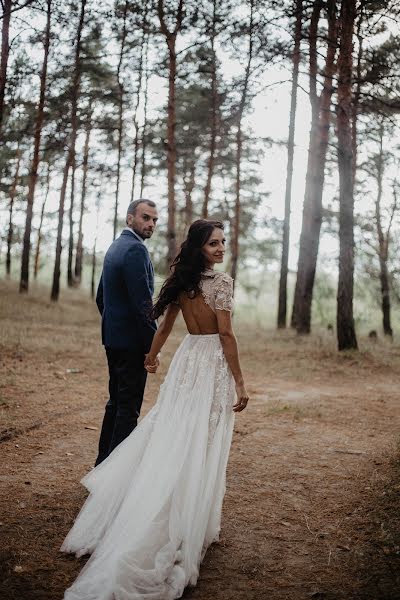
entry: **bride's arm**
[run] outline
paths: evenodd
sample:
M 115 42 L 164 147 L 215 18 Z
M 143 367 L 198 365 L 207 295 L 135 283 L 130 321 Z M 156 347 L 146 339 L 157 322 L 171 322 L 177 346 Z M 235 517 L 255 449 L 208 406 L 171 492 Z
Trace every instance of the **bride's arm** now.
M 230 310 L 216 310 L 216 313 L 218 325 L 218 330 L 223 351 L 235 381 L 237 396 L 237 402 L 234 406 L 234 411 L 238 412 L 242 410 L 246 407 L 249 398 L 245 386 L 242 372 L 240 364 L 239 354 L 237 342 L 232 326 Z
M 147 367 L 149 372 L 155 372 L 157 364 L 157 357 L 169 336 L 178 314 L 180 310 L 180 305 L 172 303 L 168 305 L 165 315 L 161 324 L 158 328 L 154 336 L 149 352 L 146 356 L 144 365 Z

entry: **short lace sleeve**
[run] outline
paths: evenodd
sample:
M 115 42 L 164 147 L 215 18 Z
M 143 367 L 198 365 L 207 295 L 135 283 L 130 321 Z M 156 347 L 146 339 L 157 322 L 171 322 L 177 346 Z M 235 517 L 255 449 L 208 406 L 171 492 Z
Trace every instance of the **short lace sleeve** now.
M 225 310 L 231 312 L 233 309 L 233 280 L 227 273 L 223 273 L 216 283 L 215 290 L 215 310 Z

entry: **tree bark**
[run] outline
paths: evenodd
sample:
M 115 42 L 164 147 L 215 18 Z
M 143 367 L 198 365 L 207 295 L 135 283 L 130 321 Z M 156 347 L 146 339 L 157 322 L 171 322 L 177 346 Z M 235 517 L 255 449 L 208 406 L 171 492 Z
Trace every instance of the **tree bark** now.
M 101 187 L 97 195 L 96 210 L 96 231 L 95 236 L 92 253 L 91 277 L 91 296 L 94 300 L 96 291 L 95 288 L 95 279 L 97 262 L 96 257 L 96 252 L 98 233 L 101 202 Z
M 91 117 L 92 105 L 91 101 L 88 108 L 88 118 L 86 126 L 86 133 L 84 146 L 82 170 L 83 172 L 80 209 L 80 213 L 77 243 L 75 261 L 75 268 L 74 272 L 75 276 L 75 283 L 80 284 L 82 276 L 83 256 L 83 219 L 85 211 L 85 205 L 87 186 L 88 165 L 89 159 L 90 136 L 92 129 L 92 119 Z
M 167 26 L 165 19 L 165 9 L 164 0 L 158 0 L 158 13 L 161 32 L 165 37 L 168 49 L 169 82 L 168 95 L 167 138 L 167 160 L 168 182 L 168 210 L 167 233 L 167 269 L 171 265 L 177 253 L 176 234 L 176 206 L 175 191 L 176 169 L 176 142 L 175 138 L 176 120 L 175 89 L 177 63 L 176 48 L 176 40 L 178 32 L 181 30 L 183 18 L 183 10 L 184 0 L 179 0 L 174 30 L 170 31 Z
M 303 217 L 295 295 L 295 304 L 293 312 L 293 318 L 296 329 L 299 334 L 309 334 L 311 329 L 311 318 L 312 300 L 319 246 L 319 242 L 322 219 L 322 204 L 327 148 L 328 148 L 331 113 L 331 102 L 333 91 L 333 79 L 336 68 L 335 58 L 337 46 L 338 25 L 336 15 L 336 0 L 327 0 L 328 30 L 328 46 L 324 72 L 323 86 L 320 97 L 316 98 L 315 104 L 316 110 L 316 118 L 310 140 L 310 150 L 303 213 Z
M 207 165 L 207 178 L 204 193 L 204 197 L 202 209 L 202 218 L 208 218 L 208 208 L 211 190 L 212 179 L 214 173 L 217 131 L 218 101 L 217 72 L 217 60 L 215 48 L 216 29 L 217 17 L 217 10 L 218 0 L 213 0 L 213 11 L 211 37 L 211 53 L 212 59 L 211 82 L 211 121 L 210 144 L 209 155 Z
M 380 268 L 381 302 L 383 327 L 384 335 L 393 339 L 393 331 L 391 325 L 391 314 L 390 291 L 389 275 L 387 266 L 389 241 L 390 232 L 388 231 L 386 237 L 383 231 L 381 209 L 381 205 L 383 186 L 384 165 L 383 156 L 383 142 L 384 130 L 383 123 L 381 123 L 379 135 L 379 152 L 377 158 L 377 185 L 378 183 L 377 197 L 375 205 L 375 213 L 378 241 L 378 255 Z
M 168 143 L 167 157 L 168 173 L 168 212 L 167 235 L 168 250 L 167 259 L 167 266 L 171 265 L 176 255 L 176 209 L 175 190 L 176 168 L 176 149 L 175 130 L 176 126 L 175 113 L 175 90 L 176 68 L 176 55 L 175 50 L 170 50 L 169 63 L 169 84 L 168 107 L 168 122 L 167 127 L 168 131 L 167 135 Z
M 40 260 L 40 253 L 42 238 L 42 231 L 44 216 L 45 209 L 49 192 L 50 186 L 50 166 L 48 166 L 47 174 L 46 179 L 46 190 L 41 209 L 40 219 L 38 231 L 37 236 L 37 240 L 35 253 L 34 268 L 34 278 L 36 281 L 38 275 Z
M 184 184 L 185 206 L 185 236 L 193 220 L 193 202 L 192 195 L 195 185 L 195 164 L 196 163 L 192 162 L 189 167 L 188 171 L 184 177 Z
M 351 115 L 352 91 L 352 43 L 354 24 L 356 13 L 356 0 L 349 0 L 342 2 L 340 20 L 341 33 L 340 40 L 340 50 L 338 62 L 338 94 L 337 117 L 338 155 L 340 198 L 339 235 L 340 246 L 339 259 L 339 274 L 337 298 L 337 334 L 339 350 L 357 349 L 357 342 L 354 324 L 353 311 L 354 263 L 354 211 L 352 157 Z
M 81 6 L 79 22 L 77 31 L 75 55 L 73 81 L 71 93 L 71 133 L 70 140 L 66 162 L 63 172 L 63 178 L 60 192 L 59 211 L 59 216 L 57 234 L 55 264 L 54 263 L 53 280 L 51 294 L 51 301 L 57 301 L 59 297 L 60 285 L 61 263 L 62 241 L 62 236 L 65 206 L 65 200 L 69 170 L 74 163 L 75 159 L 75 147 L 78 127 L 77 122 L 77 102 L 79 93 L 80 79 L 80 61 L 81 39 L 85 15 L 86 0 L 81 0 Z
M 44 107 L 45 103 L 48 61 L 50 43 L 51 23 L 51 0 L 47 0 L 47 18 L 44 45 L 44 58 L 40 78 L 40 94 L 36 121 L 34 141 L 34 147 L 32 160 L 29 177 L 25 227 L 23 245 L 21 264 L 21 268 L 19 292 L 27 292 L 29 288 L 29 268 L 31 244 L 31 235 L 35 189 L 37 181 L 40 156 L 40 146 L 44 115 Z
M 125 52 L 125 45 L 127 33 L 126 21 L 127 21 L 128 2 L 126 1 L 124 5 L 122 34 L 118 66 L 117 69 L 117 82 L 119 98 L 118 103 L 118 126 L 117 130 L 118 134 L 118 141 L 117 172 L 115 198 L 115 203 L 113 229 L 113 239 L 115 239 L 117 234 L 118 222 L 119 194 L 121 165 L 122 148 L 123 128 L 124 89 L 121 79 L 121 70 Z
M 306 187 L 303 208 L 302 229 L 300 239 L 300 243 L 296 281 L 292 311 L 291 322 L 291 327 L 296 328 L 297 320 L 297 316 L 301 299 L 301 293 L 304 276 L 304 256 L 307 252 L 307 247 L 309 232 L 310 212 L 311 208 L 308 199 L 313 175 L 315 171 L 315 161 L 317 137 L 317 128 L 319 112 L 317 89 L 316 85 L 318 68 L 317 59 L 317 41 L 318 27 L 322 5 L 322 0 L 315 0 L 310 21 L 308 38 L 309 46 L 309 94 L 311 109 L 311 122 L 306 179 Z
M 388 269 L 387 264 L 387 260 L 380 258 L 380 274 L 381 290 L 382 300 L 381 304 L 382 308 L 382 319 L 384 335 L 389 337 L 393 341 L 393 332 L 391 324 L 391 313 L 390 290 L 390 282 Z
M 91 276 L 91 298 L 94 299 L 96 290 L 95 289 L 95 285 L 96 265 L 96 249 L 97 239 L 97 235 L 96 233 L 92 254 Z
M 3 4 L 2 35 L 1 55 L 0 64 L 0 142 L 2 139 L 2 129 L 4 117 L 4 102 L 7 79 L 7 70 L 10 46 L 9 43 L 9 35 L 10 23 L 12 4 L 12 0 L 4 0 Z
M 61 264 L 62 242 L 62 236 L 65 207 L 65 200 L 70 164 L 68 160 L 67 160 L 64 167 L 62 183 L 60 192 L 60 196 L 58 214 L 58 221 L 55 258 L 52 287 L 51 292 L 51 301 L 57 301 L 59 297 L 60 286 Z
M 286 328 L 287 310 L 287 289 L 288 267 L 290 228 L 291 201 L 294 151 L 295 123 L 297 100 L 297 92 L 300 56 L 300 47 L 302 34 L 303 0 L 295 0 L 295 12 L 296 18 L 294 36 L 294 46 L 292 58 L 293 68 L 289 130 L 288 141 L 288 155 L 285 198 L 285 213 L 283 226 L 282 247 L 278 302 L 277 328 Z
M 138 115 L 137 115 L 140 103 L 140 99 L 142 86 L 143 70 L 144 57 L 146 52 L 146 41 L 147 37 L 146 33 L 147 23 L 147 12 L 148 8 L 146 3 L 144 9 L 142 27 L 142 34 L 139 65 L 138 72 L 138 84 L 136 92 L 136 101 L 135 103 L 133 121 L 135 130 L 134 145 L 134 153 L 132 171 L 131 196 L 131 203 L 134 199 L 135 187 L 137 170 L 139 159 L 139 149 L 140 143 L 139 132 Z
M 239 253 L 239 249 L 241 198 L 241 166 L 243 142 L 242 135 L 242 121 L 247 100 L 248 92 L 248 87 L 253 56 L 253 22 L 254 0 L 250 0 L 249 44 L 248 56 L 243 85 L 238 113 L 238 121 L 236 139 L 236 151 L 235 164 L 236 168 L 235 189 L 235 207 L 233 223 L 232 240 L 231 249 L 232 247 L 231 266 L 230 274 L 235 283 L 237 274 Z
M 68 248 L 67 271 L 67 283 L 68 287 L 74 287 L 73 266 L 74 237 L 74 224 L 73 215 L 75 200 L 75 186 L 76 164 L 76 156 L 75 152 L 72 161 L 71 168 L 70 191 L 69 223 L 69 239 Z
M 358 17 L 357 30 L 358 47 L 356 73 L 356 83 L 352 107 L 352 141 L 353 163 L 353 189 L 354 189 L 357 167 L 357 128 L 358 112 L 361 95 L 362 85 L 361 81 L 363 53 L 363 38 L 361 32 L 361 27 L 363 20 L 363 16 L 364 2 L 360 2 L 360 12 Z
M 149 35 L 146 39 L 145 54 L 145 77 L 144 100 L 144 117 L 142 129 L 141 166 L 141 178 L 140 193 L 140 197 L 143 197 L 143 193 L 145 185 L 146 177 L 146 143 L 147 129 L 148 97 L 148 82 L 149 80 L 148 63 Z
M 142 81 L 142 56 L 141 56 L 138 76 L 139 80 L 138 84 L 136 105 L 135 105 L 133 121 L 134 121 L 135 132 L 134 143 L 134 153 L 132 171 L 131 194 L 131 201 L 134 201 L 135 186 L 137 170 L 139 153 L 139 147 L 140 143 L 139 136 L 139 128 L 137 116 L 140 100 L 141 89 Z
M 16 155 L 17 161 L 15 173 L 10 193 L 9 214 L 9 225 L 7 239 L 6 271 L 7 276 L 9 277 L 11 272 L 11 249 L 13 241 L 13 234 L 14 230 L 13 223 L 13 210 L 19 177 L 21 158 L 21 152 L 19 146 L 18 146 Z

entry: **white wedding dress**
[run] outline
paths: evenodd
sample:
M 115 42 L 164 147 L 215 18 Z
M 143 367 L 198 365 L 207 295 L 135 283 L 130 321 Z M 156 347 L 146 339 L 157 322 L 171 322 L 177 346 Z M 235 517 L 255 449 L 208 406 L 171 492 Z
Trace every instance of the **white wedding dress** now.
M 65 593 L 64 600 L 170 600 L 181 597 L 185 587 L 197 581 L 200 563 L 208 546 L 218 539 L 225 486 L 225 476 L 234 422 L 233 404 L 235 396 L 234 381 L 224 355 L 218 334 L 206 335 L 187 334 L 175 354 L 154 406 L 133 431 L 112 453 L 108 458 L 82 479 L 90 494 L 62 546 L 61 551 L 75 553 L 80 556 L 88 553 L 92 555 L 73 584 Z M 201 284 L 204 300 L 214 310 L 232 310 L 232 280 L 227 274 L 205 271 Z

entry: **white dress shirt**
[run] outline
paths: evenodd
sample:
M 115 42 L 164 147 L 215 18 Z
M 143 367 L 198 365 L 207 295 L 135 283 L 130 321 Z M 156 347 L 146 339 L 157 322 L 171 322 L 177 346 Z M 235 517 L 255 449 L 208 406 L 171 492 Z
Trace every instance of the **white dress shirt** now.
M 144 244 L 144 240 L 132 229 L 129 227 L 125 227 L 123 231 L 128 231 L 134 235 L 138 240 Z

